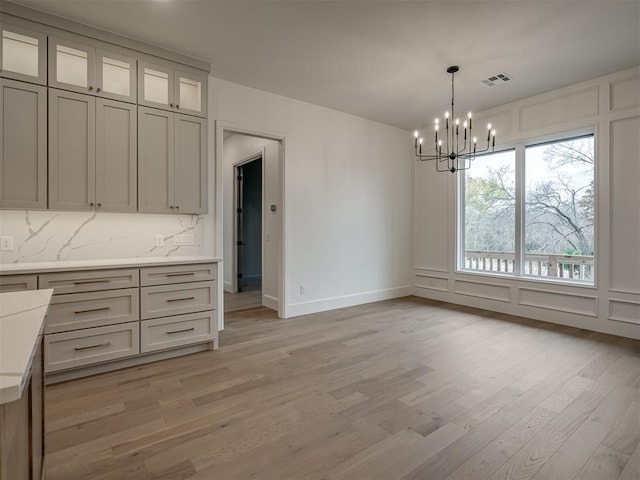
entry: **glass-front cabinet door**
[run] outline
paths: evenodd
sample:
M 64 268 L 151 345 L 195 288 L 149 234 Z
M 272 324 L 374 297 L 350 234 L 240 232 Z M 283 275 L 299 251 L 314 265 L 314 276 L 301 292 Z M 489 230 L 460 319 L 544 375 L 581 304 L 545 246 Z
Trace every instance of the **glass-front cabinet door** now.
M 174 110 L 174 83 L 173 70 L 169 67 L 148 63 L 141 60 L 138 64 L 138 89 L 139 93 L 138 104 L 151 107 L 160 108 L 166 110 Z
M 96 49 L 96 94 L 102 97 L 117 100 L 135 103 L 137 97 L 136 92 L 137 88 L 136 79 L 136 59 L 104 50 Z
M 7 78 L 45 85 L 47 84 L 46 52 L 47 40 L 46 35 L 6 23 L 3 17 L 1 26 L 0 71 L 0 76 Z
M 94 67 L 95 49 L 81 43 L 59 38 L 49 37 L 49 86 L 81 93 L 86 93 L 93 94 L 96 88 L 94 72 Z
M 176 110 L 182 113 L 206 117 L 206 106 L 207 102 L 206 95 L 207 87 L 206 89 L 207 74 L 193 73 L 177 70 L 174 72 L 175 86 L 175 96 Z

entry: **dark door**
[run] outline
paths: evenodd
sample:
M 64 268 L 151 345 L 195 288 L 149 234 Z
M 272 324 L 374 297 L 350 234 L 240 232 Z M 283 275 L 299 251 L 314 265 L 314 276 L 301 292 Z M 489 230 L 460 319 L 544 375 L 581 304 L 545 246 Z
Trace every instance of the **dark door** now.
M 250 286 L 261 286 L 262 280 L 262 158 L 259 158 L 238 167 L 237 184 L 237 250 L 238 292 Z

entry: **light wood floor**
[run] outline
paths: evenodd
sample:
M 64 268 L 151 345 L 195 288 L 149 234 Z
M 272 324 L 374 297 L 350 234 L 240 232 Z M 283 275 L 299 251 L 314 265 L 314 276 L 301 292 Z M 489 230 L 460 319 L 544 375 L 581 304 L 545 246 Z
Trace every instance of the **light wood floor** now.
M 640 473 L 640 342 L 410 297 L 286 320 L 277 319 L 274 312 L 264 308 L 227 315 L 227 327 L 221 338 L 221 349 L 53 386 L 47 389 L 46 440 L 49 479 L 153 479 L 426 479 L 612 479 L 638 480 Z
M 262 306 L 262 290 L 260 286 L 254 286 L 250 287 L 246 287 L 242 292 L 232 294 L 224 291 L 224 308 L 225 312 L 232 312 L 254 308 Z

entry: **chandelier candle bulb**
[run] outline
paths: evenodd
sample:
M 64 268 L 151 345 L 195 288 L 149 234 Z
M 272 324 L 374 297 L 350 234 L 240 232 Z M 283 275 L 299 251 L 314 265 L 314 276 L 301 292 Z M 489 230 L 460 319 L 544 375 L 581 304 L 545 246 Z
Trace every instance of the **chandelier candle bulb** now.
M 414 134 L 415 153 L 420 161 L 435 160 L 436 171 L 441 172 L 447 171 L 453 173 L 459 170 L 467 170 L 477 155 L 488 151 L 493 147 L 495 152 L 495 143 L 496 131 L 491 129 L 491 124 L 487 124 L 487 144 L 485 148 L 477 150 L 477 137 L 472 135 L 472 112 L 468 112 L 462 119 L 463 137 L 464 142 L 460 143 L 460 118 L 455 116 L 455 75 L 459 70 L 459 66 L 450 66 L 446 71 L 451 77 L 451 110 L 444 111 L 444 139 L 439 133 L 439 118 L 435 118 L 434 122 L 435 154 L 423 154 L 422 149 L 423 139 L 417 130 Z M 449 127 L 449 117 L 453 121 L 451 131 Z M 447 145 L 446 150 L 443 154 L 443 144 Z M 470 143 L 473 139 L 473 149 Z M 453 128 L 455 124 L 455 132 Z

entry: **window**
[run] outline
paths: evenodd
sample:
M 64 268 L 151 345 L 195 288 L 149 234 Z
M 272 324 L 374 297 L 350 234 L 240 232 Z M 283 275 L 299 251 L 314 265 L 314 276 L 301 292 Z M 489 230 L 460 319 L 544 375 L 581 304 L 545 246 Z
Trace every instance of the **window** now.
M 595 162 L 593 134 L 544 143 L 519 144 L 513 149 L 477 157 L 472 166 L 460 179 L 460 230 L 461 236 L 459 260 L 459 268 L 469 271 L 489 272 L 548 279 L 563 279 L 577 282 L 594 283 Z

